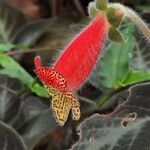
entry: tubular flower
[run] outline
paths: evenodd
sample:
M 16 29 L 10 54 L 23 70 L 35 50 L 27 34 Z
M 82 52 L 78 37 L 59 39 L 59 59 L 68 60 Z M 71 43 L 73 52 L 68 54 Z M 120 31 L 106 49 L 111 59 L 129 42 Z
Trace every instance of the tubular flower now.
M 91 23 L 84 28 L 81 32 L 68 46 L 63 52 L 60 56 L 56 62 L 53 67 L 56 71 L 62 74 L 67 81 L 68 87 L 70 90 L 75 91 L 83 84 L 91 72 L 97 60 L 102 49 L 102 47 L 107 36 L 108 28 L 108 24 L 105 16 L 99 15 L 97 15 L 91 22 Z
M 72 119 L 77 121 L 80 117 L 80 106 L 78 100 L 75 95 L 75 93 L 80 86 L 86 81 L 92 71 L 101 52 L 103 46 L 107 38 L 110 27 L 107 16 L 105 12 L 101 13 L 96 13 L 96 14 L 88 25 L 84 27 L 82 31 L 77 35 L 65 49 L 56 61 L 52 67 L 42 67 L 40 56 L 36 56 L 34 60 L 35 66 L 35 72 L 36 74 L 42 82 L 49 94 L 52 98 L 51 105 L 56 120 L 59 125 L 63 126 L 67 119 L 71 109 L 72 115 Z

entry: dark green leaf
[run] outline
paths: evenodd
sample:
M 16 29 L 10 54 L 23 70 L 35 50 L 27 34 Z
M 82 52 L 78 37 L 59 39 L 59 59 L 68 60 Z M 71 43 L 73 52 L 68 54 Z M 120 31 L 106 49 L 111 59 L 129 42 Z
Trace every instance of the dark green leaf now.
M 47 31 L 50 29 L 51 25 L 53 25 L 54 24 L 56 19 L 46 19 L 48 20 L 43 20 L 36 22 L 28 24 L 22 27 L 16 34 L 13 39 L 13 43 L 16 44 L 21 44 L 25 45 L 30 46 L 34 45 L 37 40 Z
M 54 130 L 55 130 L 58 125 L 57 124 L 53 116 L 53 114 L 49 106 L 42 102 L 39 98 L 32 96 L 28 96 L 24 101 L 23 105 L 22 103 L 22 108 L 20 112 L 19 119 L 16 123 L 17 125 L 18 130 L 22 131 L 20 133 L 28 147 L 28 149 L 33 149 L 33 148 L 39 141 L 50 133 Z
M 125 102 L 121 105 L 112 113 L 108 115 L 103 115 L 95 114 L 81 123 L 78 129 L 80 137 L 79 141 L 75 144 L 73 145 L 72 150 L 127 150 L 145 150 L 150 147 L 150 141 L 149 143 L 150 135 L 150 127 L 149 129 L 150 123 L 150 99 L 149 101 L 150 93 L 149 91 L 150 87 L 150 83 L 143 83 L 145 84 L 141 84 L 131 87 L 128 91 L 129 94 L 126 102 Z
M 22 87 L 18 81 L 14 79 L 11 79 L 7 77 L 1 76 L 0 79 L 0 88 L 1 86 L 0 91 L 0 120 L 6 123 L 12 124 L 16 119 L 18 115 L 20 107 L 21 102 L 18 96 L 17 97 L 17 93 L 21 92 L 22 88 Z
M 1 2 L 0 5 L 0 41 L 1 43 L 5 43 L 9 44 L 13 42 L 12 41 L 13 37 L 20 28 L 27 23 L 25 18 L 23 14 L 19 11 L 13 7 L 11 7 L 8 3 L 4 2 Z
M 12 58 L 6 55 L 2 54 L 0 54 L 0 64 L 2 65 L 3 69 L 0 70 L 0 74 L 4 75 L 8 75 L 10 77 L 15 78 L 19 80 L 24 84 L 28 86 L 31 90 L 37 94 L 37 95 L 45 97 L 49 97 L 48 96 L 47 92 L 42 88 L 44 87 L 42 87 L 36 83 L 35 82 L 34 78 L 23 68 Z
M 26 150 L 26 147 L 23 140 L 14 129 L 0 121 L 0 149 L 3 150 Z

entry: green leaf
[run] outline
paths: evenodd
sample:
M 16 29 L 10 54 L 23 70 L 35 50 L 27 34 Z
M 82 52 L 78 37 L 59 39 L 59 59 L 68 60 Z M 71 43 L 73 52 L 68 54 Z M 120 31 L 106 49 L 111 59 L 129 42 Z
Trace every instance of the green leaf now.
M 6 124 L 1 121 L 0 122 L 0 134 L 1 132 L 0 137 L 0 149 L 3 150 L 27 150 L 27 148 L 23 139 L 12 127 Z
M 129 62 L 133 54 L 134 43 L 133 32 L 133 25 L 128 25 L 123 31 L 124 38 L 127 39 L 127 42 L 123 44 L 110 43 L 106 49 L 105 53 L 101 60 L 100 65 L 100 73 L 101 83 L 104 87 L 116 89 L 117 88 L 122 86 L 119 83 L 125 79 L 130 71 Z
M 3 52 L 8 51 L 15 47 L 15 45 L 11 44 L 6 44 L 0 43 L 0 53 Z
M 131 71 L 130 72 L 125 80 L 120 83 L 123 84 L 125 86 L 137 83 L 144 81 L 150 80 L 150 71 L 142 71 L 144 70 L 138 71 L 133 70 Z
M 30 87 L 32 91 L 33 92 L 34 92 L 38 95 L 44 97 L 49 97 L 48 93 L 46 92 L 45 88 L 37 83 L 34 84 Z
M 36 93 L 37 95 L 45 97 L 48 97 L 48 95 L 46 91 L 45 92 L 42 86 L 41 86 L 37 83 L 35 83 L 35 79 L 23 68 L 12 58 L 4 54 L 0 54 L 0 64 L 2 65 L 3 69 L 0 70 L 0 74 L 4 75 L 8 75 L 10 77 L 15 78 L 19 80 L 24 84 L 29 87 L 32 91 Z

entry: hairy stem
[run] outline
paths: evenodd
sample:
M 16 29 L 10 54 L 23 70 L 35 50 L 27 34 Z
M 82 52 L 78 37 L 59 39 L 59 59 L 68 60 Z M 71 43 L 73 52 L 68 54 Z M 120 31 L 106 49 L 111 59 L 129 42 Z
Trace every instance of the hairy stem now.
M 118 3 L 111 3 L 108 5 L 113 7 L 122 9 L 124 12 L 124 18 L 128 18 L 129 19 L 141 30 L 144 35 L 149 41 L 150 43 L 150 30 L 148 26 L 140 16 L 134 11 L 128 7 L 125 6 Z
M 143 19 L 139 17 L 137 13 L 136 15 L 136 12 L 135 12 L 129 8 L 127 7 L 125 7 L 126 15 L 126 17 L 132 20 L 143 33 L 145 36 L 145 38 L 146 36 L 150 43 L 150 28 L 149 30 L 148 25 L 143 21 L 145 20 L 141 20 Z

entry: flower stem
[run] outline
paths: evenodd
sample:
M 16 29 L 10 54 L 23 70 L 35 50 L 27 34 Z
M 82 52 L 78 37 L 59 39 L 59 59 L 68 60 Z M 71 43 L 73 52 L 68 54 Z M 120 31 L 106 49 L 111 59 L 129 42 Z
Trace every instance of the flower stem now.
M 49 51 L 52 49 L 48 47 L 42 47 L 40 48 L 26 49 L 18 50 L 6 52 L 6 54 L 10 56 L 20 54 L 32 53 L 37 52 L 45 51 Z
M 148 26 L 144 21 L 135 11 L 130 8 L 118 3 L 111 3 L 108 5 L 113 7 L 120 8 L 124 11 L 125 16 L 124 14 L 124 19 L 126 18 L 131 20 L 142 32 L 144 35 L 149 41 L 150 43 L 150 30 Z
M 135 12 L 131 9 L 127 7 L 125 7 L 126 14 L 126 18 L 127 17 L 132 20 L 143 33 L 145 36 L 145 38 L 146 36 L 150 43 L 150 30 L 148 26 L 144 21 L 143 19 L 138 16 L 139 15 L 135 13 L 137 12 Z
M 89 104 L 95 105 L 96 107 L 96 102 L 93 101 L 87 98 L 80 96 L 77 97 L 80 99 L 80 100 Z
M 103 95 L 97 103 L 96 105 L 99 107 L 101 107 L 114 95 L 116 91 L 112 90 L 107 93 L 108 94 Z

